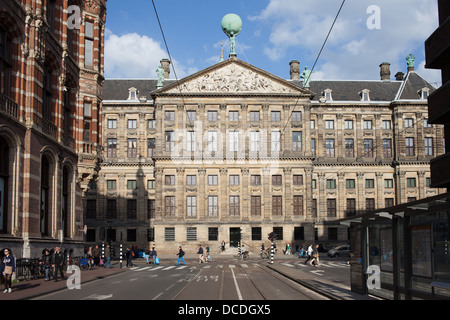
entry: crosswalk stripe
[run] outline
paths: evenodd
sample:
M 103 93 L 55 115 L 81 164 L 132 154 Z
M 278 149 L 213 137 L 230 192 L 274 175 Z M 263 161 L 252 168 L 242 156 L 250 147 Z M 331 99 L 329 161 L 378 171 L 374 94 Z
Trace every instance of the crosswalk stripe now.
M 152 267 L 145 267 L 143 268 L 138 268 L 140 269 L 136 270 L 137 272 L 140 271 L 146 270 Z M 134 268 L 133 270 L 135 270 Z
M 241 264 L 241 267 L 246 268 L 248 268 L 248 265 L 246 264 Z
M 280 263 L 283 265 L 290 267 L 294 267 L 294 265 L 287 263 Z
M 154 268 L 149 269 L 149 271 L 152 271 L 157 270 L 163 268 L 163 266 L 159 266 Z
M 175 268 L 175 266 L 170 266 L 163 269 L 165 272 L 165 270 L 169 270 L 173 268 Z
M 180 270 L 185 268 L 188 266 L 180 266 L 182 267 L 178 267 L 177 270 Z

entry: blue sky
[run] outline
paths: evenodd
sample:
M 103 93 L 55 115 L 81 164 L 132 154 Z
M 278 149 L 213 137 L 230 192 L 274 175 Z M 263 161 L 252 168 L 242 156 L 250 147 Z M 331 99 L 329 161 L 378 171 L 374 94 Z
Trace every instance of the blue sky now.
M 284 79 L 289 79 L 289 62 L 294 59 L 299 60 L 301 69 L 307 66 L 311 69 L 341 4 L 343 0 L 230 0 L 226 1 L 204 0 L 154 0 L 174 65 L 178 80 L 219 62 L 220 56 L 220 42 L 224 41 L 224 57 L 228 58 L 229 50 L 228 39 L 221 29 L 221 20 L 225 14 L 234 13 L 240 16 L 243 22 L 243 30 L 237 37 L 236 49 L 238 58 Z M 406 72 L 406 56 L 412 52 L 416 58 L 416 71 L 435 86 L 440 86 L 440 71 L 424 69 L 424 42 L 438 26 L 437 1 L 423 0 L 347 0 L 316 66 L 312 79 L 379 80 L 379 63 L 386 61 L 391 63 L 391 79 L 399 71 Z M 156 78 L 156 69 L 161 58 L 169 58 L 151 0 L 109 0 L 107 4 L 107 15 L 105 45 L 105 78 Z M 368 22 L 379 22 L 379 29 L 369 29 Z M 380 10 L 378 16 L 367 8 L 374 5 Z M 176 78 L 172 69 L 170 78 Z

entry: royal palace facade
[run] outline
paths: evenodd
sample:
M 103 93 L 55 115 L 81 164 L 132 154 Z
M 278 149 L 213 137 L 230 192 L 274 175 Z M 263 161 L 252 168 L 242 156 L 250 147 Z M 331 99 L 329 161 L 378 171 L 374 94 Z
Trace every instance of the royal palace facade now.
M 279 246 L 289 242 L 292 247 L 311 242 L 326 244 L 347 243 L 349 231 L 336 220 L 362 213 L 438 194 L 445 191 L 431 187 L 429 160 L 444 152 L 442 127 L 427 123 L 427 95 L 436 90 L 416 73 L 413 65 L 409 64 L 407 74 L 397 73 L 394 80 L 390 79 L 389 63 L 380 64 L 380 80 L 358 81 L 311 81 L 308 85 L 300 79 L 299 62 L 291 61 L 290 80 L 282 79 L 231 56 L 230 58 L 178 81 L 168 79 L 170 67 L 168 60 L 160 61 L 165 73 L 165 80 L 110 79 L 105 81 L 101 114 L 103 155 L 99 176 L 84 195 L 85 222 L 88 226 L 87 242 L 113 241 L 144 248 L 155 245 L 160 252 L 174 253 L 180 244 L 191 253 L 201 244 L 208 244 L 215 252 L 223 240 L 231 247 L 242 241 L 252 252 L 258 252 L 262 243 L 268 244 L 267 235 L 275 231 Z

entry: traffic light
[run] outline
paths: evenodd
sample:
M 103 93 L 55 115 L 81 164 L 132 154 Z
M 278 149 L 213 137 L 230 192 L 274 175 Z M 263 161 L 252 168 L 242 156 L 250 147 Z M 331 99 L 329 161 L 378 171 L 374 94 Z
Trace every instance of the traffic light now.
M 277 239 L 277 235 L 273 232 L 272 232 L 268 234 L 268 239 L 272 241 L 276 240 Z

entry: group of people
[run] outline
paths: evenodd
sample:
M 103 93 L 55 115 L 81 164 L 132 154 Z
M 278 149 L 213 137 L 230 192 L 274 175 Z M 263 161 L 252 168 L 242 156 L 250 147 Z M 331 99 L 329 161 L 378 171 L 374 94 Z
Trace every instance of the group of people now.
M 319 262 L 319 250 L 318 252 L 319 245 L 315 244 L 317 245 L 310 244 L 306 250 L 307 256 L 306 260 L 304 262 L 305 264 L 309 264 L 311 266 L 314 264 L 315 267 L 320 265 Z
M 91 247 L 85 248 L 85 258 L 89 258 L 93 259 L 94 268 L 95 267 L 102 267 L 106 268 L 107 267 L 112 268 L 111 263 L 111 248 L 109 244 L 105 247 L 102 257 L 102 253 L 98 245 L 97 245 L 93 248 Z
M 210 253 L 210 249 L 208 245 L 207 244 L 204 251 L 203 248 L 201 244 L 200 243 L 199 248 L 197 253 L 199 256 L 199 262 L 201 263 L 205 263 L 209 261 L 211 261 Z M 205 252 L 206 249 L 206 254 Z

